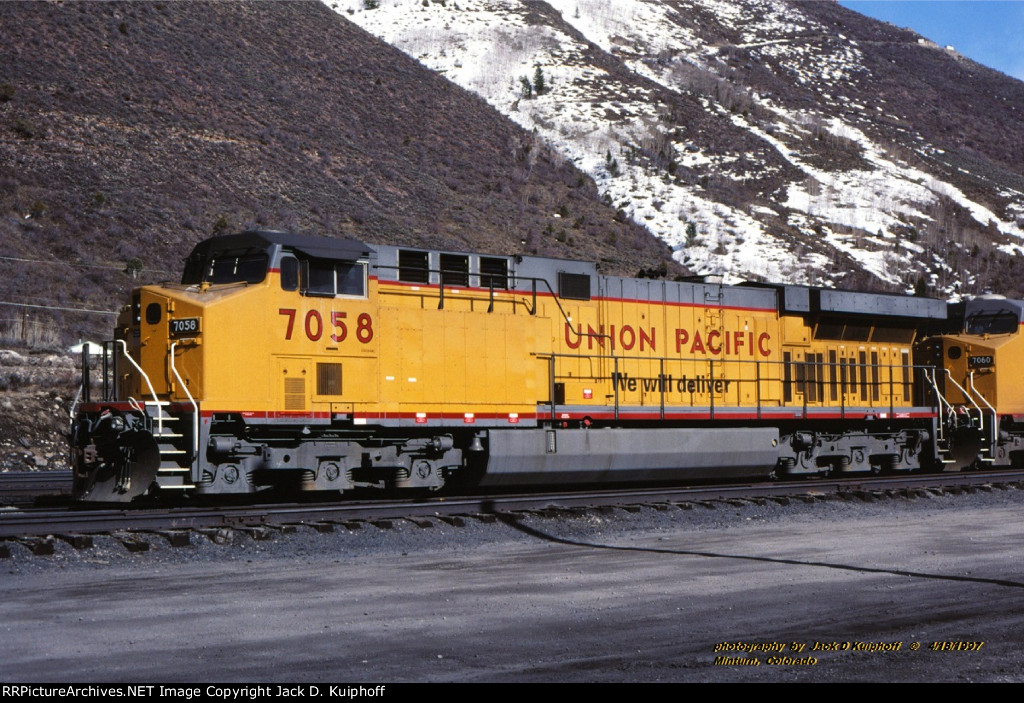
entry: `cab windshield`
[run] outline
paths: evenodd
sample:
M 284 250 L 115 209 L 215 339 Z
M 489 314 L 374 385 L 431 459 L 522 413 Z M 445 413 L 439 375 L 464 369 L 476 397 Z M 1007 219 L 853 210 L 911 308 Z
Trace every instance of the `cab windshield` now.
M 265 252 L 241 251 L 229 251 L 216 252 L 207 258 L 190 259 L 187 263 L 182 279 L 182 284 L 193 285 L 203 282 L 214 284 L 247 283 L 253 284 L 262 282 L 265 278 L 268 265 L 268 257 Z
M 1003 334 L 1016 332 L 1019 324 L 1017 315 L 1010 311 L 1005 310 L 992 312 L 976 313 L 967 317 L 965 325 L 965 333 L 978 335 L 989 334 Z

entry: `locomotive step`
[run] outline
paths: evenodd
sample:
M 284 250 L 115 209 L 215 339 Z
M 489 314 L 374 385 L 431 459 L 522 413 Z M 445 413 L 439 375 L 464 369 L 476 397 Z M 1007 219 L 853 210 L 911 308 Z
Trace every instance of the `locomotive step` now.
M 174 473 L 160 469 L 157 474 L 157 481 L 161 487 L 192 487 L 191 479 L 187 470 Z
M 195 488 L 194 484 L 187 483 L 177 484 L 171 484 L 165 483 L 162 479 L 158 482 L 161 490 L 190 490 Z
M 176 421 L 180 419 L 180 417 L 163 411 L 163 409 L 155 406 L 151 403 L 146 405 L 145 410 L 154 420 L 161 419 L 165 422 L 172 421 Z

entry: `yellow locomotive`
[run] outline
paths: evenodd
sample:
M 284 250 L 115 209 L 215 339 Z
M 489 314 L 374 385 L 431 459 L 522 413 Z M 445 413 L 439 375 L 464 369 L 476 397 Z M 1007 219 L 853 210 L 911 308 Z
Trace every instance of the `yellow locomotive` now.
M 205 240 L 188 257 L 181 283 L 138 288 L 118 319 L 115 340 L 106 343 L 100 397 L 84 397 L 72 423 L 76 497 L 84 501 L 124 501 L 159 490 L 206 494 L 249 493 L 276 486 L 340 492 L 363 487 L 437 489 L 452 481 L 488 486 L 650 481 L 842 471 L 911 470 L 941 459 L 942 392 L 932 366 L 914 366 L 912 352 L 920 330 L 947 318 L 944 301 L 784 286 L 728 286 L 708 281 L 665 281 L 604 276 L 593 263 L 525 256 L 497 256 L 388 246 L 259 230 Z
M 934 377 L 935 394 L 938 398 L 938 443 L 944 462 L 957 468 L 971 465 L 1018 466 L 1024 461 L 1024 390 L 1019 373 L 1024 357 L 1024 337 L 1020 332 L 1024 319 L 1024 302 L 993 295 L 985 295 L 963 303 L 954 318 L 959 329 L 954 333 L 926 339 L 919 345 L 917 362 L 938 369 Z

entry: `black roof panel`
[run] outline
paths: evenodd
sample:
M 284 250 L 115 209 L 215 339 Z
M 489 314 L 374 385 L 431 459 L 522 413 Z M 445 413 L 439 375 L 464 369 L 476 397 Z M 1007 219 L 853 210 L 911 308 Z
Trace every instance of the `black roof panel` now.
M 195 246 L 190 256 L 200 255 L 205 258 L 215 251 L 247 249 L 264 250 L 274 243 L 314 258 L 353 260 L 365 257 L 373 250 L 370 246 L 358 240 L 312 236 L 272 230 L 253 230 L 235 234 L 219 236 L 204 240 Z

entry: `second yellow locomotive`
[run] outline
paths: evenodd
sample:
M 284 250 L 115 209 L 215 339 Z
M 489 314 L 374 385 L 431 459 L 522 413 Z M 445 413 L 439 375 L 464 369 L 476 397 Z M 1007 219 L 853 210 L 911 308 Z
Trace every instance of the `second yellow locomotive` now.
M 102 392 L 80 404 L 74 423 L 75 491 L 83 500 L 124 501 L 159 490 L 206 494 L 247 493 L 278 486 L 339 492 L 367 486 L 436 489 L 455 479 L 483 486 L 599 482 L 670 481 L 691 478 L 915 469 L 941 460 L 942 408 L 934 370 L 912 362 L 918 331 L 946 318 L 946 303 L 934 300 L 784 286 L 728 286 L 706 281 L 677 282 L 604 276 L 590 263 L 537 257 L 501 256 L 369 245 L 360 242 L 260 231 L 207 239 L 188 257 L 181 283 L 138 288 L 119 318 L 114 340 L 106 345 Z

